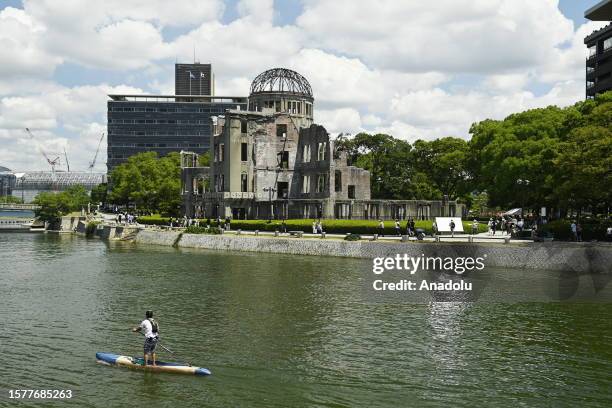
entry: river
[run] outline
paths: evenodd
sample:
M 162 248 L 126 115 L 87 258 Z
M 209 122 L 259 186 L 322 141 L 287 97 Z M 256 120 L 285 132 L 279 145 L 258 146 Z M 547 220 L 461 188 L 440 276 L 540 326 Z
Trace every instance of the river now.
M 72 400 L 51 402 L 43 406 L 116 407 L 303 407 L 542 406 L 612 406 L 612 325 L 610 304 L 551 303 L 436 303 L 422 304 L 371 302 L 362 296 L 362 271 L 372 267 L 368 260 L 181 250 L 80 238 L 69 235 L 0 233 L 0 343 L 2 350 L 0 357 L 0 406 L 8 405 L 7 389 L 72 389 Z M 139 323 L 147 309 L 154 309 L 162 335 L 162 342 L 182 359 L 210 369 L 214 375 L 205 377 L 145 373 L 95 364 L 96 351 L 136 355 L 142 351 L 142 339 L 129 328 Z

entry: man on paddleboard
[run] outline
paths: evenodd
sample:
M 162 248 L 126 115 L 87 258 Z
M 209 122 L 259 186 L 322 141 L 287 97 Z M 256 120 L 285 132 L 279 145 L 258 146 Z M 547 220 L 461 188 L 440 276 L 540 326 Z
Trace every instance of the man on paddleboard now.
M 144 358 L 143 365 L 147 365 L 147 357 L 151 355 L 152 365 L 155 366 L 156 364 L 156 357 L 155 350 L 159 337 L 159 327 L 157 322 L 153 318 L 153 312 L 149 310 L 146 313 L 146 318 L 141 322 L 139 326 L 133 328 L 132 331 L 135 332 L 139 332 L 143 333 L 145 337 L 144 348 Z

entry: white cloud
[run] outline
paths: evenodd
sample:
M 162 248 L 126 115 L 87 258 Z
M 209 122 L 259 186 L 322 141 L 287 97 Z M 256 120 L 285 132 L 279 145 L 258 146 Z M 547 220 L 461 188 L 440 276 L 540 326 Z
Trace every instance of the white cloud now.
M 425 4 L 419 0 L 397 1 L 393 0 L 365 1 L 357 5 L 351 0 L 312 0 L 305 3 L 305 11 L 298 19 L 298 25 L 308 32 L 312 41 L 329 50 L 355 56 L 372 65 L 411 72 L 425 72 L 429 71 L 490 73 L 539 64 L 552 56 L 555 47 L 570 39 L 573 33 L 572 23 L 559 12 L 557 0 L 472 0 L 466 1 L 442 0 Z
M 51 75 L 56 66 L 62 62 L 62 58 L 49 52 L 40 46 L 39 42 L 45 31 L 45 27 L 37 23 L 23 10 L 8 7 L 0 11 L 0 62 L 0 77 L 4 79 L 29 76 L 38 77 L 45 77 Z
M 350 108 L 340 108 L 342 109 L 330 110 L 323 110 L 315 111 L 315 121 L 323 125 L 330 134 L 335 135 L 339 133 L 358 133 L 362 128 L 361 121 L 359 112 L 357 110 Z
M 126 69 L 146 68 L 154 60 L 163 58 L 171 55 L 169 47 L 162 37 L 162 28 L 168 26 L 191 26 L 209 21 L 215 21 L 221 16 L 224 7 L 220 1 L 187 0 L 178 2 L 171 2 L 163 0 L 137 0 L 128 2 L 117 0 L 109 0 L 96 2 L 74 1 L 65 1 L 60 5 L 58 1 L 46 0 L 24 0 L 24 12 L 32 22 L 32 25 L 40 28 L 44 35 L 39 33 L 37 41 L 39 47 L 69 61 L 95 68 Z
M 9 137 L 2 142 L 0 161 L 10 168 L 19 169 L 36 169 L 47 168 L 46 163 L 35 147 L 39 144 L 45 151 L 60 154 L 65 147 L 70 156 L 71 168 L 75 170 L 85 170 L 95 151 L 101 131 L 106 130 L 106 110 L 107 94 L 120 93 L 134 94 L 143 93 L 140 89 L 127 86 L 111 86 L 102 84 L 97 86 L 60 87 L 48 93 L 28 96 L 8 96 L 0 99 L 0 130 Z M 28 126 L 36 136 L 36 144 L 31 140 L 24 130 Z M 104 150 L 97 170 L 104 170 L 105 155 Z

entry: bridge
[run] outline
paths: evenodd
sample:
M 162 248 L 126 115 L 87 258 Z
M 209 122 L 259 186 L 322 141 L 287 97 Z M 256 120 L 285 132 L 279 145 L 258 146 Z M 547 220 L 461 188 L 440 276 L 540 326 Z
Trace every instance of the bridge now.
M 41 208 L 39 205 L 33 204 L 25 204 L 5 203 L 0 203 L 0 210 L 16 211 L 23 210 L 29 210 L 34 211 Z

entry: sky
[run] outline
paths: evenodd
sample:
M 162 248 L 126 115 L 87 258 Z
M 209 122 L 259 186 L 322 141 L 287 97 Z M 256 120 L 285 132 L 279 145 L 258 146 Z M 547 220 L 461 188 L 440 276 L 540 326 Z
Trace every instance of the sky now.
M 584 98 L 585 55 L 584 37 L 606 23 L 585 21 L 583 14 L 598 0 L 438 0 L 430 3 L 419 0 L 227 0 L 107 0 L 102 2 L 79 0 L 10 0 L 0 2 L 0 164 L 17 171 L 50 169 L 40 151 L 56 156 L 66 150 L 72 171 L 85 170 L 93 159 L 101 133 L 106 131 L 106 103 L 109 93 L 173 94 L 175 62 L 193 62 L 194 49 L 198 62 L 213 64 L 217 95 L 247 96 L 251 80 L 266 68 L 281 67 L 293 69 L 305 76 L 312 85 L 315 101 L 315 121 L 332 133 L 384 132 L 409 141 L 451 136 L 468 139 L 471 124 L 488 118 L 501 119 L 514 112 L 551 105 L 568 106 Z M 105 171 L 106 141 L 104 137 L 95 170 Z M 24 132 L 25 126 L 33 130 L 35 141 Z

